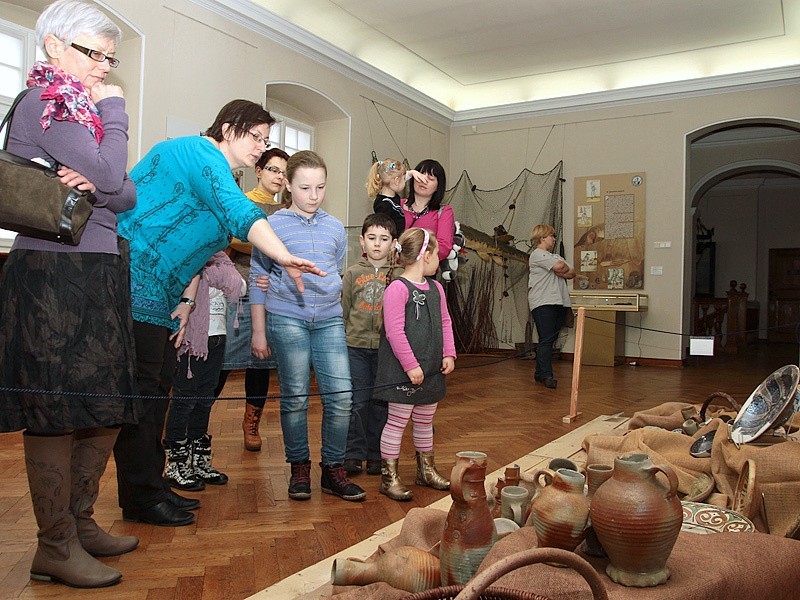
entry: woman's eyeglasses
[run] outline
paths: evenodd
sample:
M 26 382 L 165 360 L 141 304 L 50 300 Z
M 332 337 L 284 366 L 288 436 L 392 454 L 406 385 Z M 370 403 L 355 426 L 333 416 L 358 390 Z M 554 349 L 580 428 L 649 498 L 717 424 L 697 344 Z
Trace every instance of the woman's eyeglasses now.
M 271 144 L 269 139 L 265 138 L 257 133 L 252 131 L 248 131 L 248 133 L 257 145 L 263 145 L 266 150 L 270 148 Z
M 97 62 L 102 62 L 107 60 L 111 68 L 115 68 L 120 64 L 120 60 L 116 58 L 107 56 L 107 55 L 97 50 L 95 50 L 79 45 L 75 43 L 71 43 L 70 46 L 89 57 L 91 59 Z
M 276 175 L 285 176 L 286 172 L 282 170 L 275 166 L 269 165 L 271 166 L 265 166 L 264 169 L 265 169 Z

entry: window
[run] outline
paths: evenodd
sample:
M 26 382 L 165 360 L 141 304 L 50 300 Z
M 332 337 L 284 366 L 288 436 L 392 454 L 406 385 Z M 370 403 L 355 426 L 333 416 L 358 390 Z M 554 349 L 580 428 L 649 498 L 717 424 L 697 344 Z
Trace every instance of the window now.
M 271 127 L 270 134 L 270 141 L 273 146 L 281 148 L 290 155 L 302 150 L 313 150 L 313 138 L 314 130 L 312 126 L 290 119 L 281 116 L 273 113 L 273 117 L 278 121 Z
M 34 32 L 28 29 L 6 21 L 0 20 L 0 118 L 4 117 L 11 106 L 15 97 L 25 86 L 27 75 L 35 60 L 39 60 L 43 58 L 41 51 L 35 46 Z M 15 232 L 0 229 L 0 251 L 7 251 L 16 236 Z M 4 138 L 5 131 L 0 132 Z

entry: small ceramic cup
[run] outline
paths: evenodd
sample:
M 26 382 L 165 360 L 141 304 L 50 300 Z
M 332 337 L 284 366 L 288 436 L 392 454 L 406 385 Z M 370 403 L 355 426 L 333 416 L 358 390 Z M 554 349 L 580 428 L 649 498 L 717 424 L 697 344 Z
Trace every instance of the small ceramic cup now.
M 600 486 L 613 475 L 613 466 L 609 464 L 594 463 L 587 465 L 586 470 L 588 496 L 591 498 Z
M 527 510 L 528 502 L 528 491 L 524 487 L 518 486 L 505 486 L 501 491 L 501 517 L 509 519 L 513 521 L 520 526 L 524 523 L 525 514 Z
M 682 424 L 682 428 L 685 433 L 692 436 L 699 430 L 699 425 L 694 419 L 688 419 Z

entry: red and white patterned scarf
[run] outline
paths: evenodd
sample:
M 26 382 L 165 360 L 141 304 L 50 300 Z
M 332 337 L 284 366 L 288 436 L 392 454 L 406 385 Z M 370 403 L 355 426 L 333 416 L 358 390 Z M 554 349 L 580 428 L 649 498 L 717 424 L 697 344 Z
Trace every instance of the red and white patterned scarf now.
M 74 122 L 84 125 L 94 136 L 98 143 L 103 139 L 103 126 L 99 112 L 83 84 L 78 78 L 47 62 L 37 61 L 28 74 L 27 87 L 45 87 L 40 98 L 48 101 L 40 121 L 44 131 L 50 126 L 51 119 Z

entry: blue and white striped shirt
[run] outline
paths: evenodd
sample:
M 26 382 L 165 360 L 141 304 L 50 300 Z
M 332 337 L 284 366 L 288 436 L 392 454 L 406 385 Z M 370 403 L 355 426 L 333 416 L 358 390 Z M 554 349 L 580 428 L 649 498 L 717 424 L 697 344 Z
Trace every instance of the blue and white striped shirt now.
M 309 274 L 302 275 L 306 291 L 301 294 L 293 281 L 283 268 L 254 247 L 251 257 L 251 278 L 267 273 L 271 282 L 266 293 L 253 284 L 250 293 L 250 304 L 264 304 L 267 312 L 314 323 L 342 315 L 341 299 L 342 283 L 341 275 L 343 270 L 347 243 L 345 230 L 341 222 L 331 215 L 320 209 L 309 218 L 288 209 L 282 209 L 267 218 L 269 223 L 291 254 L 314 262 L 318 268 L 328 273 L 326 277 Z

